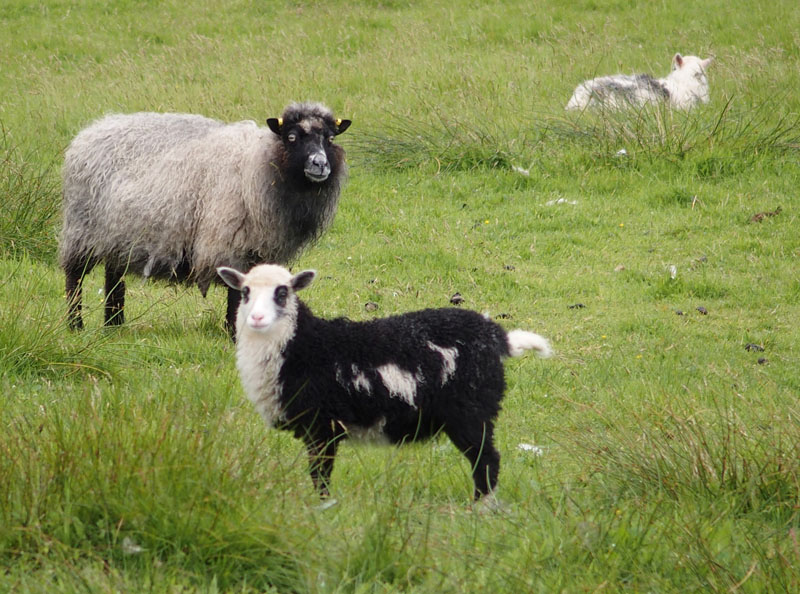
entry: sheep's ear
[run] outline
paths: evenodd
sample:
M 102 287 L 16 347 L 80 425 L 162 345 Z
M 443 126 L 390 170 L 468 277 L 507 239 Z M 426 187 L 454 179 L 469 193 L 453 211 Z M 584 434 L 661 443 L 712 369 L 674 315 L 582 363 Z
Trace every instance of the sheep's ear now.
M 281 136 L 282 118 L 267 118 L 266 122 L 271 131 L 273 131 L 276 135 Z
M 704 70 L 708 68 L 708 66 L 712 63 L 714 58 L 713 59 L 713 56 L 708 58 L 701 61 L 701 66 L 702 66 Z
M 680 53 L 676 53 L 674 57 L 673 58 L 673 70 L 676 70 L 682 67 L 684 62 L 683 59 L 682 55 Z
M 342 133 L 348 129 L 352 122 L 348 119 L 336 119 L 336 129 L 335 134 L 337 135 Z
M 309 286 L 315 277 L 317 273 L 313 270 L 306 270 L 301 272 L 294 276 L 291 280 L 291 286 L 294 292 L 304 289 Z
M 228 286 L 236 290 L 241 290 L 244 281 L 245 275 L 235 269 L 228 267 L 217 267 L 217 273 Z

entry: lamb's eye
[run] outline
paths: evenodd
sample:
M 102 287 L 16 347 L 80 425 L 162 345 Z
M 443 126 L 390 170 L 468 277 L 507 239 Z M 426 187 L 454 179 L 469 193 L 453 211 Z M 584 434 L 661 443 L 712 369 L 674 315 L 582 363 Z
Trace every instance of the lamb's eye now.
M 287 140 L 292 143 L 296 141 L 297 139 L 297 135 L 294 133 L 289 133 L 287 137 Z
M 332 144 L 334 140 L 334 136 L 332 135 L 331 135 L 327 137 L 327 142 L 330 144 Z
M 249 299 L 250 292 L 250 288 L 246 286 L 241 289 L 241 293 L 242 301 L 245 303 L 247 303 Z
M 285 286 L 280 286 L 275 289 L 274 296 L 274 300 L 277 305 L 281 307 L 285 306 L 287 301 L 288 293 L 288 288 Z

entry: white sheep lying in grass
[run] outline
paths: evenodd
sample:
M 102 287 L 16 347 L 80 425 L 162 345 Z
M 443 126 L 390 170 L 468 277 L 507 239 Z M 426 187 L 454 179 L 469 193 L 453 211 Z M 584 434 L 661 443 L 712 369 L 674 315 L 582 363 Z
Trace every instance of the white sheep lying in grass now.
M 332 140 L 347 129 L 351 121 L 335 119 L 328 108 L 318 103 L 295 103 L 286 108 L 281 118 L 269 118 L 264 129 L 249 121 L 227 124 L 198 115 L 146 113 L 107 116 L 81 131 L 67 148 L 63 173 L 63 227 L 60 240 L 60 263 L 66 274 L 66 291 L 70 326 L 81 329 L 81 287 L 84 276 L 99 262 L 105 265 L 105 324 L 122 324 L 125 290 L 123 276 L 128 273 L 197 285 L 204 296 L 211 282 L 219 281 L 215 268 L 222 265 L 246 267 L 265 262 L 287 263 L 306 245 L 316 239 L 332 222 L 346 175 L 344 150 Z M 229 289 L 226 322 L 232 334 L 239 292 Z
M 366 438 L 395 444 L 429 438 L 443 431 L 471 463 L 476 499 L 495 491 L 501 459 L 493 443 L 494 424 L 505 389 L 503 357 L 518 356 L 530 348 L 545 357 L 551 353 L 547 339 L 522 329 L 509 332 L 479 313 L 453 308 L 431 309 L 363 322 L 318 319 L 295 294 L 313 281 L 314 270 L 294 274 L 279 266 L 259 265 L 245 274 L 226 266 L 218 269 L 221 278 L 242 296 L 237 317 L 237 364 L 246 394 L 268 425 L 288 430 L 305 442 L 311 461 L 311 478 L 319 493 L 326 498 L 338 444 L 345 438 Z
M 672 62 L 672 70 L 667 77 L 656 79 L 647 74 L 625 75 L 619 74 L 591 79 L 579 84 L 565 108 L 571 110 L 602 106 L 607 108 L 616 109 L 632 106 L 641 106 L 648 103 L 666 102 L 673 108 L 687 110 L 699 103 L 709 103 L 709 85 L 705 72 L 713 58 L 702 59 L 695 56 L 682 56 L 676 53 Z

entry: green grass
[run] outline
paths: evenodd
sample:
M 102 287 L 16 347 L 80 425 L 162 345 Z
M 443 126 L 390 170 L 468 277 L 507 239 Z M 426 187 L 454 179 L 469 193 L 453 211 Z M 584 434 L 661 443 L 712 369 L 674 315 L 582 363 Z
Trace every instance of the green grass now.
M 52 256 L 54 236 L 53 229 L 58 209 L 58 201 L 54 199 L 57 192 L 57 185 L 53 173 L 53 161 L 58 158 L 57 154 L 43 154 L 31 149 L 27 154 L 23 154 L 19 146 L 13 144 L 9 132 L 2 128 L 0 132 L 0 191 L 5 198 L 3 209 L 3 217 L 0 221 L 0 236 L 3 252 L 12 255 L 30 254 L 45 259 Z
M 800 589 L 800 330 L 798 188 L 800 184 L 800 7 L 794 2 L 729 4 L 715 0 L 681 9 L 655 3 L 405 2 L 10 2 L 0 7 L 0 192 L 0 528 L 0 592 L 186 591 L 211 592 L 717 591 L 780 592 Z M 275 117 L 289 100 L 320 99 L 355 124 L 339 139 L 348 152 L 350 177 L 333 227 L 294 266 L 320 271 L 305 298 L 319 315 L 362 318 L 448 304 L 455 291 L 508 328 L 528 328 L 551 338 L 558 357 L 545 362 L 531 357 L 507 361 L 508 392 L 496 427 L 505 513 L 481 513 L 471 507 L 468 464 L 446 439 L 397 449 L 344 445 L 334 472 L 335 508 L 317 510 L 302 446 L 289 435 L 266 430 L 239 387 L 233 349 L 223 330 L 224 291 L 214 287 L 205 301 L 197 290 L 129 280 L 125 327 L 102 329 L 102 271 L 94 271 L 85 281 L 85 332 L 66 330 L 62 275 L 56 266 L 62 152 L 80 127 L 108 112 L 143 110 L 196 112 L 227 120 Z M 563 106 L 581 79 L 614 72 L 666 74 L 675 51 L 716 57 L 710 71 L 711 103 L 687 114 L 656 108 L 620 113 L 565 113 Z

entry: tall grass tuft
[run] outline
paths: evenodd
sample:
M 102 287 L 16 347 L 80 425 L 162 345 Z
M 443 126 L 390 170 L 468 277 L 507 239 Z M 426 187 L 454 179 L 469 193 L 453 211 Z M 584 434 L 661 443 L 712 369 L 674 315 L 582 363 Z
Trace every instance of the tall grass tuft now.
M 600 109 L 583 111 L 576 116 L 530 115 L 521 129 L 508 129 L 511 124 L 484 118 L 446 116 L 438 108 L 429 107 L 430 121 L 411 120 L 396 114 L 388 114 L 380 132 L 365 132 L 351 142 L 355 156 L 371 167 L 394 169 L 432 167 L 436 172 L 484 169 L 514 169 L 517 163 L 546 162 L 548 170 L 568 169 L 581 162 L 584 169 L 597 166 L 642 164 L 688 167 L 689 173 L 702 178 L 733 175 L 744 171 L 757 159 L 768 153 L 777 155 L 800 152 L 800 116 L 785 112 L 775 100 L 738 110 L 731 98 L 717 111 L 710 107 L 687 112 L 672 110 L 664 103 L 623 110 Z
M 546 129 L 557 138 L 593 153 L 597 159 L 608 162 L 621 156 L 620 151 L 624 148 L 626 158 L 651 162 L 663 161 L 678 163 L 685 161 L 690 155 L 694 157 L 695 171 L 701 177 L 737 173 L 756 158 L 768 153 L 777 154 L 800 151 L 800 115 L 785 112 L 778 98 L 752 106 L 738 109 L 732 96 L 717 111 L 708 106 L 687 112 L 672 110 L 665 104 L 652 104 L 625 110 L 600 109 L 583 111 L 575 117 L 555 117 L 546 122 Z
M 103 558 L 109 567 L 133 575 L 150 572 L 157 566 L 162 573 L 177 574 L 199 587 L 214 581 L 222 592 L 247 587 L 259 592 L 274 588 L 282 592 L 304 592 L 304 572 L 293 551 L 298 542 L 310 536 L 302 525 L 291 531 L 282 523 L 291 521 L 276 509 L 275 498 L 264 492 L 263 460 L 252 452 L 253 443 L 234 444 L 226 437 L 236 419 L 211 415 L 204 422 L 193 405 L 176 409 L 165 396 L 176 389 L 170 382 L 147 396 L 135 392 L 121 397 L 102 383 L 74 390 L 60 400 L 15 416 L 0 438 L 0 473 L 7 487 L 0 499 L 0 522 L 9 529 L 0 532 L 0 563 L 27 563 L 39 557 L 56 555 L 81 560 Z
M 595 434 L 588 440 L 577 436 L 578 448 L 593 458 L 606 481 L 616 485 L 620 492 L 631 491 L 638 495 L 659 492 L 678 500 L 688 494 L 706 499 L 731 498 L 739 512 L 757 512 L 790 517 L 800 505 L 800 410 L 796 406 L 786 408 L 781 418 L 757 418 L 745 421 L 730 403 L 721 398 L 712 400 L 710 407 L 698 411 L 674 402 L 664 410 L 650 410 L 648 415 L 633 426 L 611 425 L 603 442 Z
M 514 145 L 520 140 L 512 135 L 506 135 L 496 123 L 486 120 L 478 122 L 445 115 L 435 108 L 431 108 L 432 119 L 427 122 L 416 119 L 412 121 L 405 117 L 387 113 L 380 131 L 363 133 L 350 141 L 355 157 L 371 167 L 399 170 L 432 167 L 436 172 L 484 169 L 510 169 L 520 149 Z
M 370 586 L 379 584 L 383 589 L 411 589 L 426 571 L 419 562 L 418 552 L 413 549 L 412 535 L 406 526 L 408 519 L 399 505 L 378 510 L 368 518 L 368 524 L 361 533 L 355 537 L 356 541 L 348 555 L 344 575 L 337 576 L 337 580 L 344 586 L 341 590 L 345 592 L 359 592 Z
M 58 200 L 59 184 L 54 174 L 55 156 L 44 157 L 37 151 L 25 152 L 15 144 L 4 126 L 0 122 L 0 194 L 3 198 L 0 202 L 0 252 L 12 256 L 27 254 L 40 259 L 51 260 L 55 245 L 54 223 L 58 210 Z
M 43 289 L 43 282 L 35 276 L 37 268 L 30 266 L 30 260 L 24 257 L 14 263 L 17 267 L 0 280 L 0 300 L 7 305 L 0 311 L 0 372 L 3 376 L 22 379 L 31 377 L 50 378 L 86 377 L 90 376 L 110 378 L 119 365 L 131 364 L 132 354 L 127 346 L 124 354 L 109 342 L 112 334 L 102 329 L 77 333 L 68 333 L 66 319 L 66 305 L 58 313 L 54 313 L 50 304 L 36 297 Z

